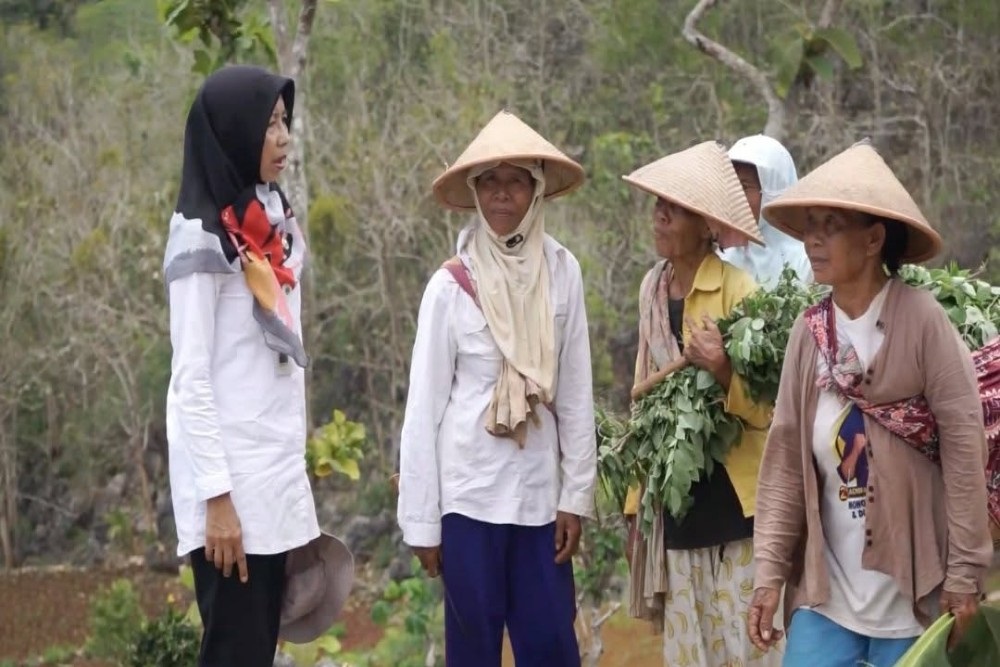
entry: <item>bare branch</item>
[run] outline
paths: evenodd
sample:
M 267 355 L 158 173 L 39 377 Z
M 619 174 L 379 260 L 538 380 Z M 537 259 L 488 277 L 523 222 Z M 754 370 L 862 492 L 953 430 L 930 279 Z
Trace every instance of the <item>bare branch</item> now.
M 268 7 L 271 26 L 275 37 L 275 44 L 278 56 L 278 64 L 283 72 L 289 68 L 290 52 L 288 37 L 288 31 L 286 18 L 287 14 L 284 0 L 269 0 Z
M 299 15 L 298 23 L 292 48 L 290 60 L 287 64 L 286 76 L 297 80 L 304 70 L 307 58 L 308 46 L 317 9 L 317 0 L 304 0 Z
M 618 611 L 621 606 L 621 602 L 615 602 L 599 617 L 593 621 L 592 626 L 594 629 L 598 629 Z
M 768 106 L 768 118 L 764 131 L 765 135 L 781 140 L 785 134 L 786 116 L 784 103 L 778 96 L 764 72 L 724 46 L 708 38 L 697 29 L 697 24 L 707 11 L 716 5 L 717 0 L 700 0 L 686 17 L 683 29 L 684 38 L 702 52 L 750 81 L 758 90 Z
M 818 24 L 818 28 L 828 28 L 832 25 L 834 17 L 835 17 L 839 10 L 842 0 L 827 0 L 822 10 Z

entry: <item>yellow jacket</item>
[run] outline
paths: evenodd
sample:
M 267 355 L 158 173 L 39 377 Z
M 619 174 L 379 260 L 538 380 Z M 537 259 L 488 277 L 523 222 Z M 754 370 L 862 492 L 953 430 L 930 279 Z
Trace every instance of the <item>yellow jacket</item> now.
M 741 419 L 744 427 L 739 443 L 731 449 L 724 464 L 741 504 L 744 516 L 749 517 L 755 514 L 758 471 L 773 410 L 773 405 L 753 402 L 748 398 L 743 378 L 733 373 L 725 405 L 726 412 Z M 697 271 L 691 290 L 684 300 L 684 313 L 698 323 L 704 313 L 714 320 L 722 319 L 745 297 L 757 289 L 756 283 L 749 274 L 723 261 L 713 253 L 707 256 Z M 624 514 L 637 514 L 640 499 L 638 487 L 629 491 L 625 503 Z M 682 326 L 682 336 L 686 346 L 692 333 L 686 323 Z

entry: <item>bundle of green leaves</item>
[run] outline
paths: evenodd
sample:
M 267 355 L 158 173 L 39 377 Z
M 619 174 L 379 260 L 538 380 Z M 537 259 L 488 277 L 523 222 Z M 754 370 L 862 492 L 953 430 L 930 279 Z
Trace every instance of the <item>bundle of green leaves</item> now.
M 647 535 L 659 507 L 681 520 L 690 507 L 691 484 L 713 473 L 715 462 L 723 462 L 741 434 L 742 422 L 725 412 L 723 391 L 708 372 L 688 366 L 672 374 L 634 404 L 628 420 L 597 410 L 600 479 L 608 495 L 623 505 L 628 489 L 641 485 L 640 526 Z M 751 400 L 772 404 L 776 397 L 787 340 L 798 315 L 821 296 L 824 289 L 799 285 L 792 270 L 786 270 L 773 290 L 759 290 L 746 298 L 718 323 L 734 373 L 741 377 Z M 945 309 L 971 351 L 995 337 L 1000 326 L 1000 289 L 975 278 L 970 272 L 953 266 L 932 270 L 906 265 L 900 275 L 909 284 L 929 290 Z
M 904 265 L 901 270 L 901 278 L 911 285 L 929 290 L 943 307 L 970 350 L 977 350 L 997 336 L 1000 325 L 1000 286 L 994 286 L 976 278 L 972 272 L 952 264 L 944 268 L 930 269 L 914 265 Z
M 642 484 L 640 514 L 643 531 L 648 532 L 658 508 L 662 507 L 680 520 L 690 508 L 690 490 L 693 483 L 712 474 L 716 462 L 723 462 L 740 435 L 742 427 L 739 419 L 724 411 L 725 393 L 709 372 L 689 366 L 671 374 L 633 405 L 630 420 L 623 422 L 602 412 L 598 413 L 599 456 L 602 482 L 610 496 L 622 502 L 629 487 Z M 747 379 L 747 390 L 755 400 L 772 401 L 776 394 L 784 350 L 794 319 L 814 298 L 814 293 L 799 286 L 792 270 L 786 270 L 773 291 L 759 290 L 745 299 L 729 315 L 718 322 L 734 372 Z

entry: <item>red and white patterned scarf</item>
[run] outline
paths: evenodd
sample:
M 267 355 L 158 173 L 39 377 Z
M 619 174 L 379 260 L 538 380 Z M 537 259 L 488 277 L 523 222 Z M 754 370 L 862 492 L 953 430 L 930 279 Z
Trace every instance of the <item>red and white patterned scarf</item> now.
M 836 392 L 856 405 L 879 424 L 936 463 L 940 463 L 940 440 L 935 418 L 926 399 L 922 394 L 889 403 L 875 404 L 865 399 L 860 389 L 864 374 L 858 356 L 852 345 L 838 346 L 836 334 L 835 314 L 832 297 L 828 296 L 805 311 L 805 321 L 826 364 L 826 370 L 820 373 L 816 383 L 819 388 Z M 1000 525 L 1000 337 L 972 353 L 978 381 L 988 442 L 987 483 L 989 513 L 995 524 Z

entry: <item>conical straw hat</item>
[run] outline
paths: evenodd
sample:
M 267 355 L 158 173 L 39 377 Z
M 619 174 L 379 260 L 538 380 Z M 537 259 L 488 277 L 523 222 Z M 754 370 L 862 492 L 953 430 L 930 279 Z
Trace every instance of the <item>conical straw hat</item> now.
M 721 225 L 737 232 L 760 245 L 764 243 L 736 172 L 726 152 L 717 142 L 709 141 L 669 155 L 636 170 L 622 179 L 640 189 L 703 216 L 711 224 Z
M 432 186 L 435 197 L 445 207 L 461 211 L 475 211 L 475 203 L 472 192 L 467 183 L 468 171 L 474 166 L 500 161 L 522 159 L 538 159 L 543 161 L 546 185 L 545 198 L 554 198 L 568 193 L 583 183 L 585 177 L 584 168 L 563 153 L 513 114 L 505 110 L 498 113 L 481 131 L 454 163 L 435 179 Z
M 942 250 L 942 239 L 925 218 L 917 205 L 876 150 L 869 143 L 858 143 L 820 165 L 764 208 L 764 216 L 776 227 L 795 238 L 802 239 L 808 207 L 820 206 L 857 211 L 895 220 L 905 224 L 909 230 L 907 246 L 901 259 L 905 262 L 923 262 L 937 255 Z

